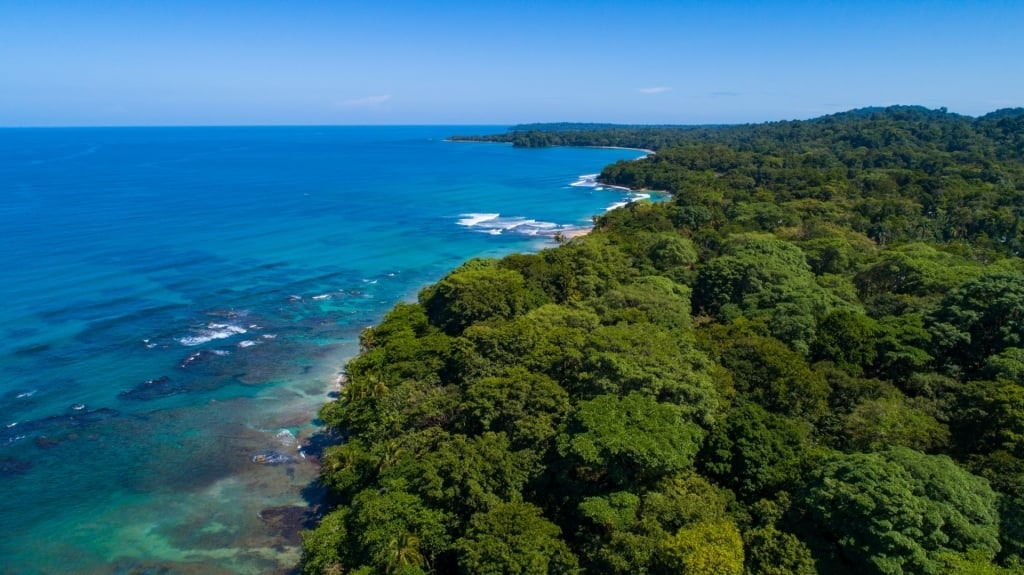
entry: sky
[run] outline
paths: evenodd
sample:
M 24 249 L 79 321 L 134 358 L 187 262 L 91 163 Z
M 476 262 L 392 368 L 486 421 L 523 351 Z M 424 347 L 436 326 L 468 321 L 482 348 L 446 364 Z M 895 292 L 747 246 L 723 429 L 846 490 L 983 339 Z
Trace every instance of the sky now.
M 419 0 L 246 1 L 0 0 L 0 126 L 300 125 L 369 124 L 507 124 L 556 121 L 673 124 L 741 123 L 810 118 L 865 106 L 918 105 L 974 116 L 1002 108 L 1024 106 L 1024 1 L 706 1 Z

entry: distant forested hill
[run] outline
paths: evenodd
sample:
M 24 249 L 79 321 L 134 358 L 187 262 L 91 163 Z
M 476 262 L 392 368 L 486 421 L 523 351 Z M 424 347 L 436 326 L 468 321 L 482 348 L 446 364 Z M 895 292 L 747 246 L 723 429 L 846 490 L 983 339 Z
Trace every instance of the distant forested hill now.
M 340 440 L 323 458 L 322 478 L 338 504 L 305 539 L 304 573 L 685 573 L 739 575 L 1022 573 L 1024 565 L 1024 109 L 1002 110 L 976 119 L 918 107 L 864 108 L 808 121 L 714 127 L 530 126 L 501 136 L 518 144 L 613 145 L 657 149 L 656 156 L 606 167 L 603 182 L 671 191 L 671 202 L 633 204 L 600 217 L 593 233 L 539 253 L 468 262 L 366 331 L 341 397 L 322 408 L 321 418 Z
M 474 141 L 510 143 L 518 147 L 574 146 L 611 146 L 630 147 L 654 150 L 699 138 L 699 134 L 719 131 L 719 128 L 712 126 L 638 126 L 607 124 L 589 124 L 553 123 L 551 124 L 528 124 L 515 126 L 502 134 L 480 135 L 457 135 L 450 139 L 457 141 Z

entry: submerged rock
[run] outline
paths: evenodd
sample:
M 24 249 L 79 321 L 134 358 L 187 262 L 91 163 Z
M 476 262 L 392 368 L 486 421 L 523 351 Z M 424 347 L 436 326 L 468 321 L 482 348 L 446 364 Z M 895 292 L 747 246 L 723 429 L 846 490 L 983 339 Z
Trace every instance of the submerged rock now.
M 301 545 L 300 533 L 304 530 L 309 530 L 316 527 L 319 516 L 316 508 L 295 506 L 282 506 L 263 509 L 259 514 L 259 518 L 265 523 L 275 536 L 285 539 L 289 545 Z
M 46 449 L 50 449 L 59 445 L 61 440 L 47 436 L 43 435 L 44 436 L 39 436 L 34 439 L 34 444 L 37 448 L 45 450 Z
M 215 351 L 203 350 L 199 350 L 188 355 L 185 359 L 180 362 L 179 367 L 181 369 L 186 369 L 195 365 L 207 362 L 219 356 L 223 355 L 223 353 L 218 353 Z
M 120 558 L 106 566 L 101 570 L 87 572 L 88 575 L 96 574 L 113 575 L 234 575 L 238 572 L 212 565 L 210 561 L 165 561 L 127 558 Z
M 32 467 L 32 462 L 22 460 L 7 456 L 0 456 L 0 476 L 22 475 Z
M 128 390 L 119 393 L 118 397 L 122 399 L 145 401 L 157 399 L 175 394 L 187 392 L 188 388 L 183 384 L 172 381 L 168 376 L 162 376 L 156 379 L 150 379 Z
M 252 462 L 257 464 L 268 465 L 277 465 L 293 463 L 297 460 L 293 457 L 273 450 L 263 452 L 252 457 Z
M 9 441 L 33 433 L 52 434 L 69 431 L 97 424 L 111 419 L 120 416 L 120 411 L 108 408 L 103 408 L 88 410 L 84 406 L 79 410 L 74 410 L 67 414 L 55 415 L 35 420 L 19 423 L 15 426 L 0 428 L 0 439 Z

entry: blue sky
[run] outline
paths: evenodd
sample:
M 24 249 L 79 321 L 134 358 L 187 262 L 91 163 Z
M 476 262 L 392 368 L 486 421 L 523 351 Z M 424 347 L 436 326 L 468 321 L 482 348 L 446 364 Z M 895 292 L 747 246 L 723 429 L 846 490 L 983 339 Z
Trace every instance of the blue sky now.
M 221 1 L 51 1 L 0 0 L 0 126 L 324 124 L 505 124 L 540 121 L 592 121 L 630 123 L 729 123 L 808 118 L 868 105 L 917 104 L 972 115 L 1024 104 L 1024 1 L 755 2 L 551 1 Z

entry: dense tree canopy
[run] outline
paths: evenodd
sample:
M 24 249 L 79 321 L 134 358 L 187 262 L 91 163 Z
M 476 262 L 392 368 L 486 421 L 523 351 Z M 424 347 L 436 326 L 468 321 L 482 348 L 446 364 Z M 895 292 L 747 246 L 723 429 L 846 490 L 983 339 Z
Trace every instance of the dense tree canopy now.
M 321 481 L 331 491 L 332 508 L 305 538 L 304 573 L 703 573 L 747 575 L 1021 573 L 1024 569 L 1024 150 L 1024 110 L 1002 110 L 977 119 L 914 106 L 856 110 L 808 121 L 739 126 L 530 125 L 482 139 L 521 145 L 617 145 L 657 150 L 645 159 L 608 165 L 600 177 L 607 183 L 670 191 L 670 201 L 632 204 L 597 218 L 594 232 L 537 253 L 468 262 L 363 332 L 361 353 L 348 366 L 349 382 L 319 415 L 338 441 L 323 454 Z
M 985 479 L 971 475 L 946 457 L 925 455 L 904 447 L 876 453 L 858 453 L 837 456 L 819 470 L 818 476 L 808 484 L 803 496 L 814 535 L 840 559 L 857 567 L 859 572 L 893 575 L 942 572 L 941 557 L 945 554 L 976 552 L 991 560 L 999 552 L 997 498 Z

